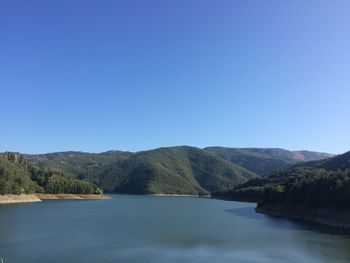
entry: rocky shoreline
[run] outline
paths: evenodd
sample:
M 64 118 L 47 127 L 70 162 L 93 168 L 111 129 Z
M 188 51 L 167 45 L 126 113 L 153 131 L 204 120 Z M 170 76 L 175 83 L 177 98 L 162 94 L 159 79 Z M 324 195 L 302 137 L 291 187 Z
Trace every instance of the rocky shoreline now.
M 331 207 L 316 208 L 312 208 L 304 206 L 289 206 L 281 205 L 263 204 L 265 205 L 260 205 L 256 208 L 256 212 L 278 217 L 283 217 L 300 220 L 326 225 L 338 228 L 346 229 L 350 230 L 350 211 L 345 209 L 339 209 Z
M 34 202 L 38 202 L 48 200 L 104 200 L 111 199 L 111 197 L 102 195 L 84 194 L 24 194 L 16 195 L 11 194 L 7 195 L 0 195 L 0 204 L 26 203 Z

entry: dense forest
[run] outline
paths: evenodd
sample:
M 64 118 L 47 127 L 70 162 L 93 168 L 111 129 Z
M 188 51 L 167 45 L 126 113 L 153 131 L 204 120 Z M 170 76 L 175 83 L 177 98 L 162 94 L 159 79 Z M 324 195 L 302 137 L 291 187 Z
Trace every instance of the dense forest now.
M 63 152 L 35 155 L 25 155 L 26 159 L 42 167 L 50 167 L 59 169 L 77 178 L 87 180 L 96 184 L 103 189 L 110 192 L 133 193 L 164 193 L 204 195 L 229 189 L 250 179 L 257 177 L 255 170 L 260 174 L 275 169 L 292 165 L 299 161 L 316 160 L 332 155 L 321 153 L 304 151 L 300 152 L 294 152 L 281 149 L 235 148 L 213 147 L 202 149 L 186 146 L 168 147 L 134 153 L 118 151 L 111 151 L 100 153 L 68 152 Z
M 4 153 L 0 155 L 0 194 L 10 194 L 33 193 L 49 193 L 53 194 L 60 193 L 87 194 L 98 194 L 102 191 L 93 183 L 72 178 L 72 177 L 59 170 L 46 167 L 44 168 L 28 163 L 23 156 L 17 153 Z
M 275 203 L 289 205 L 304 205 L 312 207 L 326 207 L 328 206 L 342 208 L 350 208 L 350 170 L 329 171 L 322 169 L 304 169 L 301 173 L 294 178 L 282 184 L 277 184 L 266 187 L 264 193 L 262 201 L 260 205 L 267 203 Z
M 221 189 L 227 189 L 253 178 L 257 175 L 241 167 L 228 162 L 219 157 L 212 154 L 193 147 L 170 147 L 137 153 L 124 161 L 120 161 L 109 166 L 101 173 L 99 182 L 104 188 L 113 187 L 108 189 L 115 192 L 140 193 L 158 193 L 181 194 L 208 195 L 213 191 L 217 191 Z
M 187 194 L 200 195 L 207 195 L 214 191 L 228 189 L 234 186 L 257 176 L 254 173 L 242 167 L 204 150 L 198 148 L 185 146 L 179 147 L 170 147 L 134 153 L 115 151 L 111 151 L 98 154 L 93 153 L 71 152 L 55 153 L 40 155 L 25 155 L 27 160 L 35 163 L 41 167 L 50 167 L 60 169 L 76 178 L 87 180 L 96 184 L 103 189 L 109 192 L 130 193 L 140 194 L 151 193 Z
M 222 193 L 241 185 L 252 179 L 258 182 L 263 179 L 258 176 L 278 168 L 294 165 L 299 161 L 317 160 L 331 155 L 322 153 L 302 151 L 296 152 L 281 149 L 235 148 L 213 147 L 203 149 L 186 146 L 167 147 L 133 153 L 120 151 L 110 151 L 101 153 L 63 152 L 34 155 L 22 155 L 10 153 L 1 154 L 1 193 L 41 192 L 54 193 L 62 192 L 69 193 L 84 193 L 99 192 L 97 186 L 103 190 L 110 192 L 137 194 L 176 194 L 209 195 L 218 192 Z M 262 195 L 261 187 L 242 190 L 241 197 L 244 190 L 247 196 Z
M 266 204 L 303 205 L 314 207 L 323 207 L 327 206 L 338 207 L 350 207 L 350 152 L 324 160 L 301 163 L 290 168 L 275 171 L 266 176 L 253 179 L 246 182 L 227 191 L 216 193 L 216 195 L 227 199 L 260 202 L 259 206 Z
M 140 152 L 124 158 L 118 158 L 115 162 L 105 165 L 100 165 L 93 168 L 93 173 L 86 174 L 88 180 L 96 183 L 105 190 L 111 192 L 139 194 L 156 194 L 160 193 L 173 194 L 209 195 L 212 190 L 227 189 L 255 177 L 255 174 L 241 167 L 228 162 L 212 154 L 193 147 L 169 147 L 148 151 Z M 78 177 L 83 178 L 81 173 Z

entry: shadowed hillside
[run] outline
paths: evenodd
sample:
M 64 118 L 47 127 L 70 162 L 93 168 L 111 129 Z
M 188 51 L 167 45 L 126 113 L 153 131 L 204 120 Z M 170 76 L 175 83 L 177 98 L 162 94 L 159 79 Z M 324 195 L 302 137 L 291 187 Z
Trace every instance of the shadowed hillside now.
M 319 198 L 323 200 L 330 199 L 339 198 L 344 195 L 347 191 L 350 192 L 350 187 L 348 190 L 344 190 L 350 182 L 350 152 L 323 160 L 307 162 L 296 165 L 290 168 L 277 170 L 272 172 L 266 176 L 253 179 L 230 190 L 217 194 L 226 198 L 237 200 L 255 201 L 256 202 L 260 201 L 271 202 L 283 196 L 291 200 L 298 200 L 301 202 L 313 199 L 317 203 L 322 204 L 327 201 L 321 202 Z M 279 192 L 275 196 L 274 192 Z

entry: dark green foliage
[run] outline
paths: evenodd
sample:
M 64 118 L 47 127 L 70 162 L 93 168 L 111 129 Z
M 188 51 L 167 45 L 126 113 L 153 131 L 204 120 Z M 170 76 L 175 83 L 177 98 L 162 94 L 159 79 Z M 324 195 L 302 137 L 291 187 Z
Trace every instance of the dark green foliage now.
M 0 155 L 0 194 L 10 194 L 33 193 L 68 193 L 87 194 L 98 193 L 102 192 L 97 187 L 97 186 L 89 182 L 78 180 L 71 177 L 59 170 L 48 168 L 40 168 L 32 164 L 28 164 L 24 159 L 22 155 L 15 153 L 5 153 Z
M 320 168 L 323 168 L 329 170 L 341 170 L 350 169 L 350 151 L 343 154 L 329 159 L 325 162 L 320 165 Z
M 260 178 L 253 179 L 245 183 L 240 185 L 233 189 L 219 194 L 224 197 L 237 200 L 244 200 L 246 197 L 248 202 L 252 200 L 266 204 L 276 203 L 290 205 L 303 205 L 315 207 L 332 206 L 350 207 L 350 167 L 348 166 L 350 159 L 350 152 L 326 160 L 309 162 L 297 165 L 291 168 L 274 171 L 268 175 Z M 256 194 L 258 191 L 263 194 Z
M 135 153 L 114 151 L 97 154 L 93 153 L 71 152 L 65 152 L 37 155 L 26 155 L 25 157 L 43 167 L 49 167 L 59 169 L 79 179 L 85 179 L 96 184 L 103 189 L 110 192 L 141 194 L 155 193 L 176 194 L 186 194 L 203 195 L 225 191 L 243 183 L 242 187 L 231 190 L 230 194 L 236 196 L 244 196 L 250 199 L 261 200 L 264 187 L 281 181 L 279 173 L 285 177 L 284 172 L 279 171 L 275 174 L 269 175 L 266 180 L 259 178 L 252 181 L 247 185 L 243 184 L 248 180 L 257 177 L 254 173 L 242 167 L 246 167 L 262 174 L 276 168 L 289 166 L 297 162 L 327 157 L 330 155 L 313 152 L 292 152 L 281 149 L 262 149 L 250 148 L 240 149 L 217 147 L 208 148 L 204 150 L 192 147 L 183 146 L 181 147 L 170 147 Z
M 326 207 L 328 206 L 346 208 L 350 208 L 350 170 L 340 171 L 328 171 L 321 169 L 308 169 L 304 171 L 303 175 L 299 175 L 291 181 L 289 181 L 282 185 L 277 185 L 266 188 L 264 193 L 263 204 L 268 203 L 280 203 L 290 205 L 304 205 L 312 207 Z
M 77 180 L 72 178 L 68 176 L 62 176 L 58 174 L 54 174 L 48 178 L 47 183 L 45 186 L 46 192 L 51 194 L 60 193 L 84 194 L 99 194 L 101 193 L 95 185 L 89 182 Z
M 182 147 L 170 147 L 135 153 L 119 152 L 110 152 L 98 154 L 75 152 L 60 153 L 43 155 L 27 155 L 26 158 L 31 160 L 42 166 L 46 166 L 58 168 L 69 173 L 75 177 L 80 178 L 84 178 L 99 185 L 103 189 L 107 191 L 114 192 L 140 194 L 155 194 L 159 193 L 170 194 L 180 194 L 207 195 L 211 192 L 230 188 L 247 180 L 256 177 L 256 175 L 240 166 L 231 163 L 213 154 L 197 148 L 184 146 Z
M 293 181 L 295 177 L 300 176 L 304 174 L 304 168 L 290 168 L 288 169 L 283 169 L 275 171 L 266 176 L 252 179 L 227 191 L 216 193 L 217 197 L 222 197 L 228 199 L 245 201 L 249 201 L 258 202 L 262 201 L 265 189 L 269 188 L 271 190 L 269 187 L 286 183 L 289 181 Z
M 182 149 L 185 150 L 192 169 L 193 175 L 202 187 L 211 192 L 214 192 L 226 189 L 229 189 L 236 185 L 240 184 L 247 181 L 249 179 L 255 178 L 256 176 L 253 172 L 249 171 L 242 167 L 238 165 L 229 162 L 215 155 L 206 153 L 207 152 L 191 147 L 186 147 Z
M 248 187 L 244 188 L 236 188 L 225 191 L 213 193 L 213 196 L 225 199 L 232 200 L 250 202 L 257 202 L 263 199 L 264 189 L 263 187 Z
M 0 155 L 0 194 L 12 194 L 10 193 L 16 194 L 36 192 L 41 192 L 42 190 L 36 183 L 31 180 L 29 171 L 28 171 L 26 163 L 21 155 L 13 153 L 5 153 Z
M 44 189 L 46 193 L 56 194 L 57 193 L 85 194 L 99 194 L 103 192 L 99 189 L 96 185 L 86 181 L 75 179 L 61 171 L 57 169 L 47 168 L 40 168 L 34 165 L 28 165 L 28 169 L 31 175 L 31 179 Z
M 114 151 L 110 151 L 97 154 L 93 153 L 76 152 L 70 151 L 72 152 L 61 152 L 45 154 L 31 155 L 25 155 L 25 157 L 28 161 L 33 162 L 37 164 L 42 167 L 48 167 L 61 170 L 77 178 L 82 179 L 86 179 L 92 182 L 95 178 L 97 173 L 107 165 L 117 162 L 119 160 L 123 160 L 133 154 L 129 152 Z
M 290 151 L 282 149 L 274 148 L 237 148 L 215 147 L 209 147 L 204 149 L 219 156 L 233 163 L 240 165 L 253 172 L 259 175 L 264 175 L 269 173 L 274 170 L 279 169 L 286 168 L 298 162 L 303 162 L 322 159 L 331 157 L 332 155 L 326 153 L 322 153 L 307 151 Z
M 256 176 L 255 175 L 241 167 L 233 165 L 218 157 L 197 148 L 189 147 L 178 147 L 162 148 L 150 151 L 141 152 L 131 156 L 125 160 L 117 162 L 107 167 L 100 175 L 99 185 L 106 187 L 109 191 L 113 191 L 127 193 L 150 193 L 155 194 L 159 193 L 170 194 L 181 194 L 206 195 L 213 191 L 220 189 L 226 189 Z
M 275 184 L 277 185 L 266 186 L 264 189 L 263 196 L 263 200 L 267 202 L 274 202 L 279 199 L 282 198 L 286 191 L 286 186 L 282 184 Z

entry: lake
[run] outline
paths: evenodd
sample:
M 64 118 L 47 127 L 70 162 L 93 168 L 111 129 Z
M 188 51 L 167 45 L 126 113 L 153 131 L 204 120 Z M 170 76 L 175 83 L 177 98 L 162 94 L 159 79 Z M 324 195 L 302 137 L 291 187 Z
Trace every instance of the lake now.
M 350 235 L 338 232 L 330 228 L 258 214 L 254 211 L 255 204 L 211 199 L 207 198 L 112 195 L 113 200 L 85 201 L 49 201 L 27 204 L 5 205 L 0 206 L 0 255 L 6 263 L 52 263 L 72 262 L 76 263 L 103 262 L 143 263 L 172 262 L 190 263 L 197 262 L 330 262 L 350 262 Z

